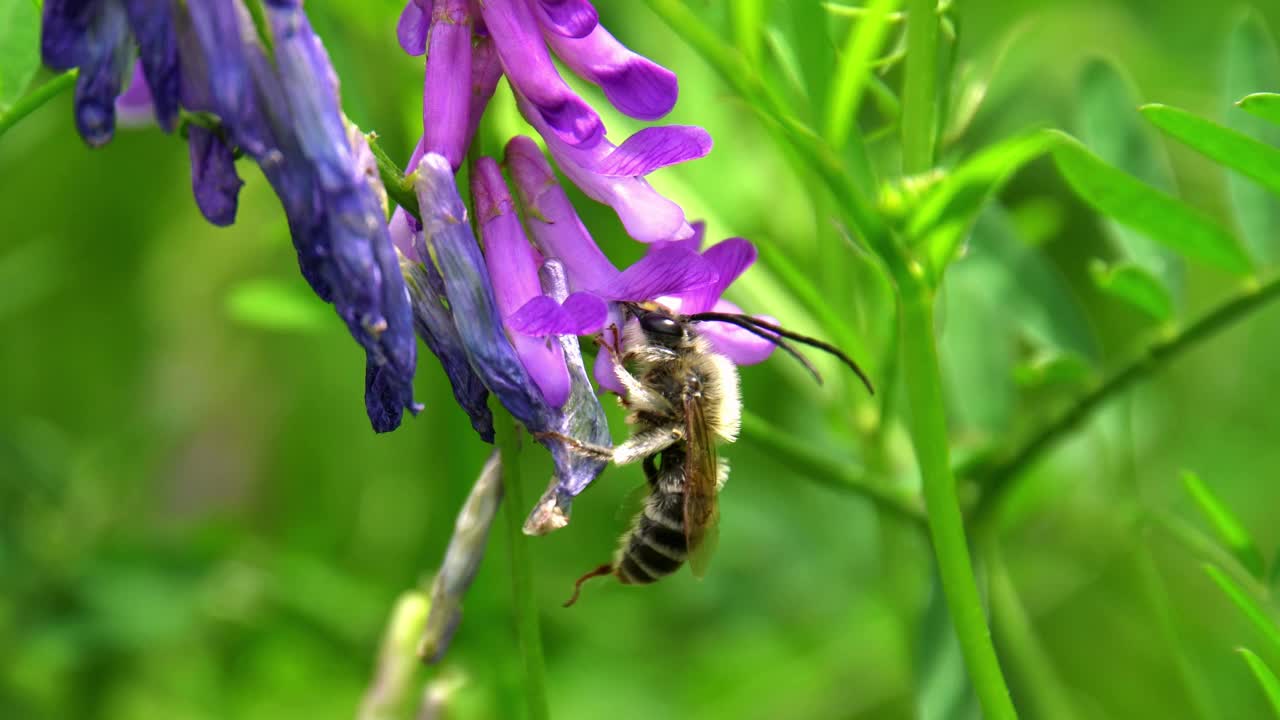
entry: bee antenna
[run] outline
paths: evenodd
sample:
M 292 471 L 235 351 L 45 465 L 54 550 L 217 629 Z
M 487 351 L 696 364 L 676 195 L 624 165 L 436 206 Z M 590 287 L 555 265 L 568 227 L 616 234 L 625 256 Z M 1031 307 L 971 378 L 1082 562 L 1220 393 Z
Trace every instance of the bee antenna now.
M 592 578 L 611 574 L 614 566 L 610 563 L 606 563 L 588 572 L 576 580 L 572 596 L 561 606 L 567 608 L 575 604 L 580 594 L 583 583 Z
M 807 358 L 793 347 L 778 333 L 770 328 L 763 328 L 756 325 L 746 316 L 722 313 L 700 313 L 687 318 L 691 321 L 697 322 L 712 321 L 732 324 L 768 341 L 788 353 L 803 365 L 815 379 L 819 385 L 823 384 L 823 380 L 820 374 Z
M 690 321 L 702 321 L 707 320 L 727 322 L 746 328 L 748 324 L 752 326 L 818 349 L 833 355 L 853 370 L 870 394 L 874 395 L 874 388 L 868 376 L 856 362 L 836 346 L 821 340 L 790 331 L 775 324 L 744 314 L 705 312 L 689 316 Z M 781 347 L 783 346 L 775 341 Z

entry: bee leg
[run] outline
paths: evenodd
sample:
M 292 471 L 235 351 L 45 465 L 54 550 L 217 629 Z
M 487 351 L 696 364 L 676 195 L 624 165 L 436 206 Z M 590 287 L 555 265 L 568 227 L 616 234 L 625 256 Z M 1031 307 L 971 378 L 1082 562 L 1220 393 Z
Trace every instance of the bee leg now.
M 659 393 L 645 386 L 619 362 L 615 366 L 615 375 L 627 392 L 622 403 L 630 409 L 638 411 L 646 411 L 661 415 L 670 415 L 672 411 L 671 403 Z
M 582 454 L 595 456 L 605 460 L 612 460 L 614 456 L 614 449 L 608 447 L 586 443 L 570 436 L 554 431 L 541 431 L 532 433 L 537 440 L 553 440 L 561 442 Z
M 637 433 L 611 451 L 614 464 L 623 465 L 638 461 L 664 450 L 685 437 L 685 430 L 683 424 L 672 424 L 657 427 Z

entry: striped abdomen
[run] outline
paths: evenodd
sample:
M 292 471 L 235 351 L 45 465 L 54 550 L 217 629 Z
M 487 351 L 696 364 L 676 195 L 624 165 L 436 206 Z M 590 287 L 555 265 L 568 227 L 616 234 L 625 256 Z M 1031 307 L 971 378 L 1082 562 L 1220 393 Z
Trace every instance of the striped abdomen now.
M 684 563 L 688 554 L 683 524 L 684 504 L 684 492 L 667 492 L 655 486 L 647 499 L 644 508 L 636 517 L 631 530 L 623 537 L 614 562 L 614 574 L 623 584 L 649 584 L 673 573 Z

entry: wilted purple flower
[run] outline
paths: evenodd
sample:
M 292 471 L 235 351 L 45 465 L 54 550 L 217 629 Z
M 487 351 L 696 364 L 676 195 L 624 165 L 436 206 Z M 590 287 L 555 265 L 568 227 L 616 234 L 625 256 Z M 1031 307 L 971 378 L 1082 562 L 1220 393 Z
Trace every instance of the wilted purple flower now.
M 192 181 L 195 199 L 202 214 L 214 225 L 227 226 L 234 222 L 238 204 L 238 194 L 243 182 L 235 171 L 233 150 L 216 133 L 200 126 L 192 126 L 187 129 L 188 135 Z
M 569 501 L 598 475 L 606 463 L 602 459 L 576 451 L 542 433 L 556 433 L 588 444 L 609 446 L 611 442 L 603 411 L 593 393 L 582 362 L 576 337 L 567 336 L 557 339 L 569 381 L 569 394 L 559 408 L 550 403 L 522 360 L 506 331 L 489 269 L 467 221 L 465 208 L 457 192 L 449 162 L 442 156 L 428 152 L 416 167 L 415 183 L 422 216 L 424 246 L 418 249 L 418 256 L 438 264 L 448 306 L 472 369 L 484 384 L 527 429 L 540 436 L 540 440 L 552 453 L 557 472 L 553 487 L 564 488 L 561 516 L 567 518 Z M 550 284 L 543 289 L 555 295 L 564 290 L 563 282 L 556 286 L 553 268 Z
M 412 314 L 399 263 L 385 220 L 385 199 L 362 133 L 349 132 L 338 101 L 337 81 L 320 40 L 313 34 L 299 0 L 265 0 L 265 20 L 272 44 L 270 56 L 261 45 L 253 19 L 241 0 L 178 3 L 140 0 L 50 0 L 44 6 L 42 51 L 46 64 L 56 69 L 80 68 L 76 99 L 76 122 L 85 141 L 96 146 L 109 140 L 114 129 L 116 104 L 132 59 L 131 31 L 138 43 L 145 85 L 136 81 L 136 96 L 124 99 L 126 108 L 143 101 L 147 90 L 160 126 L 173 128 L 179 107 L 217 115 L 217 128 L 188 127 L 193 185 L 198 206 L 210 221 L 221 225 L 233 222 L 240 180 L 233 165 L 236 147 L 258 163 L 282 201 L 304 275 L 322 298 L 332 303 L 366 353 L 366 408 L 376 431 L 396 428 L 406 408 L 416 411 L 411 384 L 417 357 Z

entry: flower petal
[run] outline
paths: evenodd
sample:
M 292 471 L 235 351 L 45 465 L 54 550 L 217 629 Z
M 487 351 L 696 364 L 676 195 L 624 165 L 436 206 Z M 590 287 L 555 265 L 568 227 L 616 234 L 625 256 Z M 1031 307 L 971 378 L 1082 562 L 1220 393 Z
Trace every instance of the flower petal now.
M 645 243 L 686 239 L 693 234 L 692 228 L 686 223 L 683 210 L 675 203 L 659 194 L 643 178 L 603 176 L 594 169 L 616 147 L 604 139 L 590 149 L 575 148 L 561 141 L 544 121 L 530 101 L 516 92 L 516 98 L 522 114 L 546 140 L 548 147 L 564 174 L 588 196 L 613 208 L 631 237 Z
M 655 126 L 645 128 L 632 135 L 613 151 L 603 158 L 594 169 L 601 175 L 623 177 L 643 176 L 661 168 L 704 157 L 711 151 L 712 138 L 703 128 L 695 126 Z
M 197 206 L 208 221 L 216 226 L 228 226 L 234 223 L 238 202 L 238 193 L 243 184 L 236 171 L 232 150 L 217 135 L 198 125 L 188 127 L 189 150 L 193 190 Z
M 476 37 L 472 49 L 471 94 L 469 109 L 469 120 L 466 136 L 468 146 L 474 137 L 485 109 L 496 90 L 497 85 L 503 74 L 501 61 L 491 37 Z
M 527 210 L 526 224 L 531 232 L 535 243 L 545 257 L 557 259 L 565 266 L 570 290 L 586 290 L 601 287 L 620 274 L 590 236 L 538 146 L 529 137 L 519 136 L 508 142 L 505 153 L 505 163 L 513 179 L 522 204 Z
M 115 109 L 118 126 L 129 127 L 140 127 L 150 125 L 155 119 L 153 100 L 142 69 L 142 65 L 139 61 L 135 65 L 131 79 L 125 91 L 115 99 Z
M 495 293 L 498 310 L 504 318 L 510 318 L 529 301 L 542 294 L 538 273 L 542 260 L 526 238 L 497 163 L 492 158 L 482 157 L 477 162 L 472 174 L 472 193 L 485 250 L 485 259 Z M 556 407 L 562 406 L 569 394 L 569 380 L 560 344 L 516 332 L 511 339 L 520 358 L 550 405 Z
M 716 281 L 695 291 L 683 294 L 683 312 L 688 315 L 710 310 L 720 298 L 728 287 L 748 268 L 755 262 L 757 255 L 755 247 L 748 241 L 742 238 L 730 238 L 716 244 L 702 253 L 702 258 L 709 263 L 716 273 Z
M 426 51 L 429 23 L 429 15 L 426 9 L 426 0 L 409 0 L 406 5 L 397 23 L 397 36 L 402 49 L 411 56 L 422 56 Z
M 667 247 L 647 254 L 639 261 L 625 270 L 612 282 L 598 290 L 599 295 L 608 300 L 642 302 L 666 295 L 677 295 L 713 284 L 716 280 L 715 269 L 698 254 L 681 247 Z
M 593 368 L 593 377 L 602 391 L 608 391 L 624 397 L 627 391 L 618 378 L 616 372 L 617 364 L 613 353 L 605 347 L 600 346 Z
M 88 59 L 88 49 L 87 34 L 94 15 L 100 4 L 91 0 L 45 0 L 42 10 L 41 53 L 43 63 L 53 70 L 66 71 L 86 63 Z
M 697 324 L 697 333 L 707 338 L 716 352 L 725 356 L 738 365 L 748 365 L 760 363 L 769 357 L 776 347 L 773 343 L 733 324 L 720 322 L 703 322 Z M 717 313 L 741 314 L 741 308 L 727 301 L 720 301 L 712 307 Z M 769 316 L 755 316 L 767 322 L 776 323 L 776 319 Z
M 542 25 L 553 33 L 572 38 L 581 38 L 586 36 L 596 28 L 599 20 L 597 11 L 588 0 L 537 0 L 536 5 Z
M 441 156 L 428 152 L 417 167 L 415 185 L 422 213 L 424 236 L 438 264 L 450 309 L 469 361 L 476 374 L 514 417 L 532 431 L 550 429 L 555 414 L 533 381 L 504 331 L 486 264 L 466 219 L 466 210 L 457 192 L 451 165 Z
M 593 455 L 583 453 L 561 441 L 545 442 L 552 454 L 556 469 L 552 483 L 531 512 L 524 525 L 524 532 L 535 535 L 544 534 L 567 524 L 572 500 L 590 484 L 606 466 L 607 461 Z M 578 338 L 573 335 L 560 335 L 558 340 L 562 347 L 571 382 L 571 392 L 556 420 L 556 429 L 561 434 L 592 445 L 609 447 L 611 440 L 606 418 L 597 396 L 593 391 L 583 363 Z M 572 296 L 565 297 L 569 287 L 563 267 L 558 261 L 552 260 L 544 264 L 540 274 L 543 285 L 551 299 L 567 307 Z
M 132 58 L 126 16 L 122 6 L 115 3 L 102 3 L 91 21 L 86 37 L 85 59 L 76 80 L 74 104 L 77 129 L 84 140 L 90 147 L 100 147 L 111 140 L 115 126 L 115 100 L 120 94 L 123 83 L 129 71 Z
M 431 25 L 429 48 L 426 63 L 423 114 L 425 148 L 429 151 L 438 153 L 448 158 L 455 169 L 459 168 L 470 141 L 468 132 L 472 94 L 472 32 L 468 0 L 437 0 L 438 11 Z
M 604 325 L 608 316 L 608 310 L 605 302 L 594 294 L 581 292 L 569 296 L 563 304 L 557 303 L 547 295 L 536 296 L 507 318 L 507 326 L 516 332 L 531 336 L 540 337 L 551 335 L 585 335 L 599 331 Z
M 460 334 L 449 311 L 444 304 L 444 283 L 434 265 L 406 259 L 401 262 L 414 313 L 414 324 L 419 336 L 440 362 L 449 380 L 455 399 L 470 419 L 471 425 L 484 441 L 492 443 L 494 439 L 493 417 L 488 407 L 489 392 L 470 365 Z
M 506 74 L 513 88 L 527 98 L 533 110 L 562 142 L 574 147 L 592 147 L 603 137 L 604 127 L 597 113 L 567 85 L 558 73 L 542 40 L 538 24 L 528 0 L 487 0 L 480 4 L 483 19 L 494 42 Z
M 137 40 L 140 54 L 140 64 L 144 71 L 157 122 L 167 133 L 175 129 L 179 112 L 180 76 L 176 34 L 174 24 L 172 3 L 149 0 L 125 0 L 125 7 L 130 25 Z
M 665 115 L 673 108 L 678 96 L 678 80 L 673 72 L 633 52 L 620 43 L 601 25 L 597 24 L 589 34 L 580 38 L 568 37 L 552 32 L 546 34 L 547 41 L 557 56 L 578 75 L 600 87 L 611 104 L 626 115 L 643 120 L 655 120 Z

